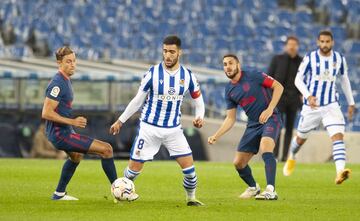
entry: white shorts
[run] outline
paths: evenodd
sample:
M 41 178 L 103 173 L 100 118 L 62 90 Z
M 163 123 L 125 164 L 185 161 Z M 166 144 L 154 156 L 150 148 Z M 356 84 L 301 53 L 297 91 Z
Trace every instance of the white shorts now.
M 345 128 L 345 121 L 339 105 L 337 102 L 335 102 L 325 106 L 323 106 L 313 110 L 310 106 L 303 105 L 298 125 L 297 131 L 297 135 L 301 138 L 306 139 L 308 136 L 310 131 L 317 128 L 320 125 L 321 121 L 323 125 L 328 132 L 328 133 L 331 138 L 334 134 L 340 133 L 344 134 Z
M 140 122 L 140 126 L 138 135 L 135 140 L 132 147 L 130 155 L 130 159 L 135 161 L 142 162 L 149 161 L 153 160 L 154 155 L 159 151 L 161 144 L 165 146 L 169 152 L 171 157 L 174 158 L 190 155 L 192 154 L 192 152 L 180 126 L 172 128 L 164 128 L 151 125 L 144 122 Z

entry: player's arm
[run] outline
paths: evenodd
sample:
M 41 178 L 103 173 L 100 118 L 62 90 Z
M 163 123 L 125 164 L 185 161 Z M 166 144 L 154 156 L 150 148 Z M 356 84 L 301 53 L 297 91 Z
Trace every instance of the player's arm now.
M 82 117 L 81 116 L 74 119 L 64 117 L 58 114 L 55 110 L 57 107 L 59 103 L 59 101 L 51 99 L 47 97 L 46 96 L 44 103 L 42 111 L 42 118 L 46 120 L 52 121 L 58 123 L 75 126 L 76 127 L 85 128 L 87 123 L 87 122 L 86 118 Z
M 348 120 L 351 121 L 354 113 L 355 111 L 355 103 L 352 92 L 350 81 L 348 75 L 348 69 L 346 61 L 344 57 L 342 57 L 342 65 L 340 69 L 340 73 L 341 75 L 340 79 L 341 87 L 345 95 L 348 105 L 349 105 L 348 110 Z
M 217 140 L 228 131 L 231 129 L 236 121 L 236 108 L 231 108 L 233 109 L 228 109 L 227 112 L 226 117 L 220 128 L 216 131 L 216 133 L 208 138 L 208 142 L 209 144 L 213 144 L 216 143 Z
M 194 99 L 195 105 L 195 119 L 193 121 L 193 125 L 198 128 L 200 128 L 202 127 L 204 122 L 203 121 L 205 113 L 205 107 L 202 95 L 200 93 L 200 96 Z
M 304 82 L 304 79 L 306 74 L 310 69 L 310 61 L 309 56 L 311 55 L 308 55 L 304 57 L 302 62 L 299 67 L 298 70 L 295 80 L 295 85 L 303 96 L 305 98 L 306 98 L 309 103 L 310 107 L 314 109 L 315 108 L 318 106 L 316 97 L 311 95 L 311 94 Z
M 268 87 L 272 89 L 273 91 L 272 98 L 267 108 L 261 114 L 259 118 L 259 122 L 262 124 L 266 123 L 268 119 L 272 116 L 273 112 L 277 105 L 280 99 L 284 89 L 282 85 L 277 81 L 270 77 L 266 76 L 263 85 L 264 87 Z
M 190 94 L 193 99 L 195 103 L 195 118 L 193 121 L 193 125 L 198 128 L 200 128 L 202 127 L 204 123 L 205 107 L 199 84 L 194 74 L 192 73 L 190 73 L 191 78 L 189 88 Z

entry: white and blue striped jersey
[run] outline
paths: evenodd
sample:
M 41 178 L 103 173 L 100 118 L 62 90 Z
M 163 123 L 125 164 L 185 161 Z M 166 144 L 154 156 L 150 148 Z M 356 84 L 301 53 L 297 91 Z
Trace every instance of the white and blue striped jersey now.
M 142 109 L 141 120 L 149 124 L 161 127 L 175 127 L 180 125 L 181 110 L 180 110 L 183 99 L 186 92 L 189 91 L 192 98 L 195 99 L 201 95 L 200 88 L 195 76 L 191 71 L 180 65 L 180 67 L 178 71 L 174 73 L 170 73 L 163 67 L 163 63 L 151 67 L 142 80 L 140 90 L 142 90 L 148 94 L 144 105 Z
M 304 97 L 304 103 L 306 106 L 308 102 L 306 98 L 309 96 L 315 96 L 318 101 L 318 105 L 324 106 L 337 101 L 338 99 L 338 95 L 336 89 L 336 79 L 339 74 L 341 78 L 342 76 L 347 78 L 348 72 L 347 64 L 344 56 L 338 52 L 332 50 L 330 56 L 326 57 L 321 55 L 319 49 L 307 54 L 304 58 L 298 69 L 297 78 L 302 79 L 304 84 L 305 84 L 306 88 L 302 89 L 297 85 L 298 88 L 302 93 Z M 296 85 L 296 79 L 295 82 Z

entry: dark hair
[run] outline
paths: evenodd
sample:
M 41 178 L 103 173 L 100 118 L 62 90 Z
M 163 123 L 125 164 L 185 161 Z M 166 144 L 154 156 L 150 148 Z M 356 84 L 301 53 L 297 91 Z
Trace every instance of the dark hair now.
M 170 35 L 166 37 L 165 37 L 163 41 L 163 44 L 168 45 L 173 45 L 175 44 L 179 49 L 181 46 L 181 40 L 178 36 L 174 35 Z
M 67 55 L 74 53 L 74 51 L 68 46 L 64 46 L 58 49 L 57 50 L 55 54 L 56 56 L 56 60 L 58 61 L 62 61 L 63 57 L 65 57 Z
M 298 44 L 299 42 L 299 41 L 297 37 L 292 35 L 288 36 L 285 42 L 286 45 L 288 42 L 288 41 L 293 40 L 297 42 Z
M 229 57 L 233 58 L 238 62 L 240 62 L 238 58 L 235 54 L 225 54 L 223 57 L 223 59 L 227 57 Z
M 321 31 L 320 31 L 318 35 L 318 39 L 319 39 L 321 35 L 330 36 L 332 41 L 333 39 L 333 35 L 331 31 L 327 30 L 323 30 Z

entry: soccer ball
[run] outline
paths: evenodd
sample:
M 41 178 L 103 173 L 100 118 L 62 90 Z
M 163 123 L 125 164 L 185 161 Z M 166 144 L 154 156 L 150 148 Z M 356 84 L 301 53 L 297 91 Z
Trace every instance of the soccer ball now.
M 116 179 L 111 186 L 111 192 L 114 197 L 118 200 L 121 201 L 131 200 L 132 195 L 135 193 L 135 186 L 133 182 L 130 179 L 123 177 Z

